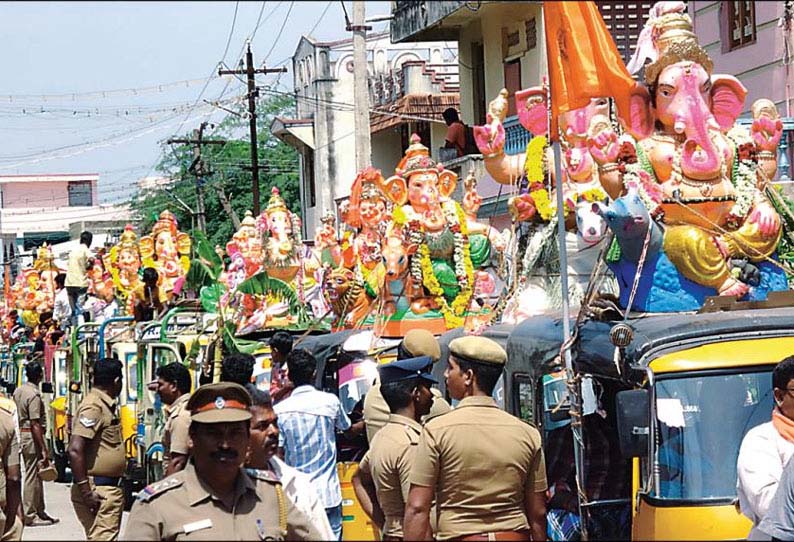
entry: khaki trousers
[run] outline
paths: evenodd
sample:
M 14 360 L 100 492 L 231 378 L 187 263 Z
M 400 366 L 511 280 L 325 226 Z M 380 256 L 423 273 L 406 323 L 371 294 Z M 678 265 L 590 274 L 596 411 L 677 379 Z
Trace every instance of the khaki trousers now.
M 74 510 L 85 531 L 87 540 L 106 541 L 113 541 L 118 540 L 121 523 L 124 501 L 122 488 L 103 486 L 94 486 L 91 479 L 91 485 L 93 489 L 101 498 L 101 505 L 96 514 L 92 514 L 82 500 L 82 496 L 78 484 L 73 484 L 71 490 L 71 498 Z
M 36 518 L 45 515 L 45 507 L 43 485 L 42 481 L 39 477 L 39 469 L 34 441 L 31 432 L 21 432 L 21 447 L 24 466 L 24 472 L 22 496 L 23 513 L 25 519 L 25 523 L 32 523 Z

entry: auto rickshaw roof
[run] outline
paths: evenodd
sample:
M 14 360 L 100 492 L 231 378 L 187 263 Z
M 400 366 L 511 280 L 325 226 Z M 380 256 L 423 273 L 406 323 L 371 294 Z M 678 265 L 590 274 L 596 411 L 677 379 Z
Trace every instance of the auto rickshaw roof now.
M 645 314 L 632 316 L 626 322 L 634 332 L 633 339 L 623 352 L 624 358 L 629 364 L 645 366 L 656 356 L 649 356 L 655 350 L 680 349 L 692 344 L 712 342 L 717 338 L 738 337 L 743 335 L 760 336 L 794 335 L 794 306 L 784 308 L 756 309 L 702 313 Z M 530 318 L 516 325 L 507 342 L 508 363 L 512 372 L 523 371 L 536 375 L 546 373 L 559 367 L 558 357 L 563 338 L 562 319 L 561 315 L 543 315 Z M 579 328 L 577 340 L 572 350 L 575 368 L 577 372 L 616 378 L 620 376 L 614 361 L 616 347 L 610 339 L 610 330 L 621 321 L 588 320 Z

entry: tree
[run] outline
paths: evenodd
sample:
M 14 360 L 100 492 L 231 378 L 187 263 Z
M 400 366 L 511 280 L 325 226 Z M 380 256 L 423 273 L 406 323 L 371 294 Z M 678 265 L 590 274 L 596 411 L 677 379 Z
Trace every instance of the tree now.
M 251 181 L 250 162 L 250 144 L 244 137 L 249 127 L 244 107 L 240 104 L 236 109 L 237 115 L 230 114 L 212 132 L 212 139 L 226 139 L 226 145 L 207 145 L 202 148 L 202 157 L 211 174 L 204 179 L 205 218 L 209 243 L 223 247 L 235 231 L 231 218 L 223 208 L 218 192 L 222 191 L 229 200 L 232 208 L 241 220 L 246 210 L 253 208 Z M 297 152 L 270 133 L 269 127 L 274 117 L 293 114 L 295 98 L 286 94 L 266 94 L 258 99 L 257 110 L 258 155 L 260 167 L 267 166 L 260 170 L 261 206 L 265 208 L 273 186 L 277 186 L 289 209 L 298 212 L 300 208 L 298 162 Z M 143 235 L 149 231 L 162 210 L 169 209 L 177 218 L 182 230 L 195 230 L 194 218 L 179 200 L 195 211 L 196 207 L 195 176 L 188 171 L 193 159 L 193 148 L 188 145 L 164 146 L 164 153 L 155 170 L 172 179 L 168 186 L 158 186 L 153 189 L 139 192 L 132 200 L 132 207 L 137 216 L 140 231 Z M 184 138 L 192 137 L 189 132 Z

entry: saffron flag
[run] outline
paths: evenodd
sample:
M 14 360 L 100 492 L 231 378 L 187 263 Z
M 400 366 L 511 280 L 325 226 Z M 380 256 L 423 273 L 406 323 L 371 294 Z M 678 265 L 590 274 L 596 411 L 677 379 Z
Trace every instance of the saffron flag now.
M 554 139 L 558 139 L 557 118 L 560 113 L 587 106 L 590 98 L 611 97 L 615 99 L 619 116 L 628 120 L 630 92 L 636 84 L 629 73 L 605 24 L 594 1 L 543 1 L 543 11 L 548 61 L 551 102 L 552 128 L 551 134 Z

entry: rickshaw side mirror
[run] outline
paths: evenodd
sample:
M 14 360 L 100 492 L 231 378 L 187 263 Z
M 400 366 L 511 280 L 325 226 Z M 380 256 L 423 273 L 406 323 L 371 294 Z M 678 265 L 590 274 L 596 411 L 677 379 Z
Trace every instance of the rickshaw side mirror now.
M 650 428 L 650 395 L 647 389 L 621 391 L 616 394 L 617 418 L 619 445 L 622 456 L 626 458 L 641 457 L 646 455 L 648 451 Z
M 50 382 L 42 382 L 41 385 L 41 392 L 43 393 L 50 394 L 54 393 L 53 386 L 54 385 Z

